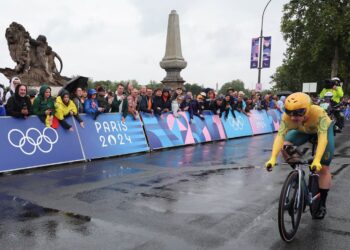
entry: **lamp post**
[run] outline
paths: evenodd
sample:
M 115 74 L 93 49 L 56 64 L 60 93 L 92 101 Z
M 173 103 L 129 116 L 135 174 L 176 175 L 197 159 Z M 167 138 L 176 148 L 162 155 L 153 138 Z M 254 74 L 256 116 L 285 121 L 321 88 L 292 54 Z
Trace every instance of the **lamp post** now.
M 272 0 L 269 0 L 264 9 L 262 15 L 261 28 L 260 39 L 259 56 L 258 73 L 258 83 L 262 83 L 260 82 L 261 80 L 261 74 L 262 64 L 261 66 L 262 62 L 262 49 L 263 33 L 263 26 L 264 16 L 266 9 Z

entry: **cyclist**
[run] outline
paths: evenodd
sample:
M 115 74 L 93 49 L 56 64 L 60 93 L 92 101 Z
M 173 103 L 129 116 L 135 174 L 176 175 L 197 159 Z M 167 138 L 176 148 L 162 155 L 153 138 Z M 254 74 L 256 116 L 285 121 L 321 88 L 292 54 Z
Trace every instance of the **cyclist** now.
M 282 117 L 279 130 L 274 142 L 271 157 L 265 164 L 268 170 L 272 169 L 275 166 L 277 157 L 283 146 L 284 145 L 292 145 L 299 146 L 307 142 L 309 138 L 317 134 L 318 139 L 317 148 L 312 162 L 310 168 L 317 171 L 319 173 L 320 203 L 320 207 L 315 217 L 322 220 L 326 214 L 326 201 L 328 192 L 331 186 L 331 176 L 329 168 L 334 152 L 334 142 L 333 123 L 325 111 L 321 107 L 311 104 L 311 98 L 305 93 L 298 92 L 288 96 L 285 101 L 285 112 Z

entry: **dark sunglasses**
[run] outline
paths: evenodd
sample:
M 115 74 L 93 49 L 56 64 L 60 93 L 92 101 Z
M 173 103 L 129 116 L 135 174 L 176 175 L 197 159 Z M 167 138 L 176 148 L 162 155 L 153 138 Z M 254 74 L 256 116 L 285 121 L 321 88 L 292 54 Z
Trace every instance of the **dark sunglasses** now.
M 301 108 L 303 109 L 291 110 L 285 109 L 286 114 L 289 116 L 300 116 L 300 117 L 305 115 L 306 111 L 306 109 L 305 108 Z

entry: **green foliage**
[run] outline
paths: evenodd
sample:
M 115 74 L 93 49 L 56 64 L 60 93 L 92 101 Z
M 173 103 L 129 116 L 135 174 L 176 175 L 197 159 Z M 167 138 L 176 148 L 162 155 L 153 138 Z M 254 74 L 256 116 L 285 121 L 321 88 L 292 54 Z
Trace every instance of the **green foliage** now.
M 350 30 L 350 5 L 349 1 L 341 0 L 292 0 L 284 5 L 283 14 L 281 25 L 281 30 L 288 46 L 283 63 L 276 71 L 272 78 L 276 85 L 274 87 L 275 90 L 301 90 L 302 82 L 322 82 L 327 78 L 336 75 L 344 79 L 347 84 L 350 78 L 350 40 L 349 36 Z
M 88 81 L 88 88 L 97 88 L 98 86 L 102 86 L 105 90 L 115 92 L 118 84 L 122 84 L 126 87 L 128 83 L 129 82 L 131 82 L 133 84 L 134 88 L 138 88 L 138 90 L 140 86 L 136 80 L 128 80 L 114 81 L 106 80 L 94 81 L 90 79 Z
M 151 88 L 152 90 L 159 89 L 163 89 L 164 85 L 160 82 L 154 81 L 156 80 L 152 80 L 149 82 L 150 83 L 146 85 L 147 88 Z
M 186 92 L 190 92 L 188 91 L 192 92 L 193 95 L 197 95 L 201 93 L 203 90 L 203 89 L 200 85 L 196 83 L 190 84 L 191 83 L 187 83 L 185 84 L 184 85 L 185 90 L 186 88 Z
M 233 80 L 230 82 L 225 83 L 220 89 L 219 92 L 219 94 L 226 94 L 228 89 L 234 89 L 236 91 L 243 91 L 247 94 L 249 91 L 244 88 L 244 82 L 238 79 L 237 80 Z

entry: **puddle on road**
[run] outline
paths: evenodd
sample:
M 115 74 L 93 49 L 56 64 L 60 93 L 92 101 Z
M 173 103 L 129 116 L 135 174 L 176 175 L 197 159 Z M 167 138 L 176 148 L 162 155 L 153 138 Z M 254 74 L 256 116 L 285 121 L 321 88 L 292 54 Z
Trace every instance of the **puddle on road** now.
M 73 231 L 82 235 L 87 235 L 89 231 L 89 223 L 92 219 L 88 216 L 67 212 L 41 206 L 15 196 L 0 193 L 0 242 L 13 241 L 20 241 L 23 237 L 28 238 L 34 238 L 40 236 L 46 235 L 47 239 L 56 239 L 59 231 L 63 229 Z

